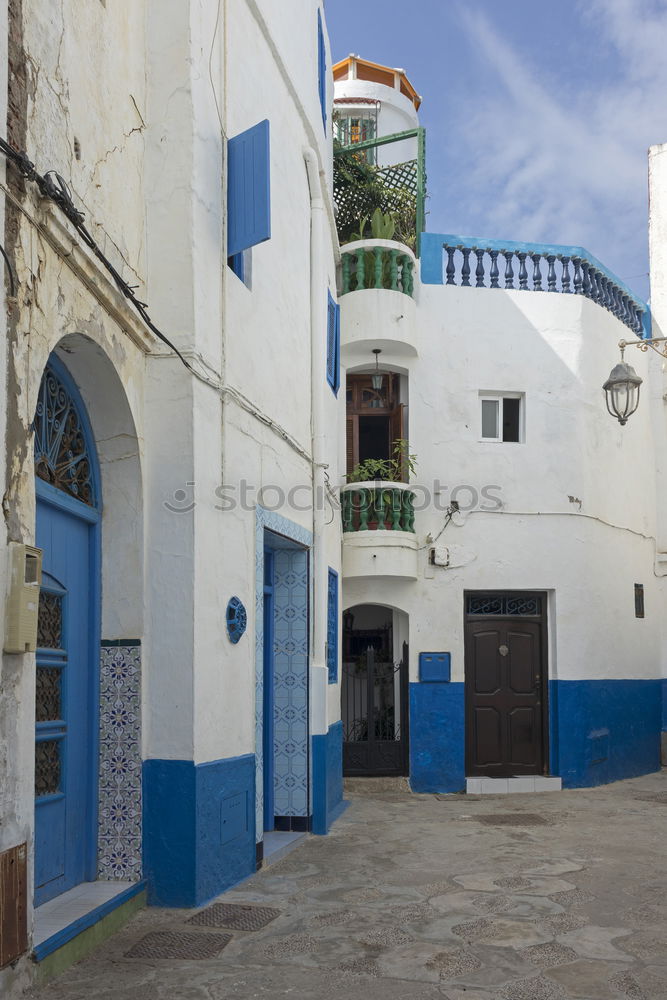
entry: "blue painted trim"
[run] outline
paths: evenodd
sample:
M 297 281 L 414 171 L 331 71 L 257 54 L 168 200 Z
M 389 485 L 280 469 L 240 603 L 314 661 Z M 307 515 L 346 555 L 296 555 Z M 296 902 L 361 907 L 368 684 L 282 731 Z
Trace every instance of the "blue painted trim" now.
M 468 237 L 452 234 L 423 233 L 421 240 L 421 255 L 420 276 L 423 284 L 444 284 L 444 269 L 443 248 L 445 244 L 449 246 L 503 251 L 524 252 L 532 254 L 578 257 L 586 261 L 612 281 L 617 286 L 644 312 L 645 332 L 648 328 L 650 336 L 650 315 L 648 305 L 586 249 L 579 246 L 518 242 L 507 240 L 495 240 L 482 237 Z
M 338 682 L 339 640 L 339 577 L 336 571 L 329 567 L 328 572 L 327 617 L 327 669 L 329 686 Z
M 662 723 L 662 681 L 657 679 L 621 680 L 600 679 L 596 680 L 551 680 L 549 684 L 552 752 L 551 773 L 560 775 L 565 788 L 591 787 L 660 770 L 660 734 Z
M 76 408 L 85 439 L 94 490 L 95 506 L 91 507 L 35 476 L 35 492 L 37 500 L 67 512 L 88 523 L 91 531 L 88 574 L 92 588 L 88 636 L 88 661 L 92 671 L 88 710 L 88 745 L 90 752 L 90 760 L 85 822 L 84 826 L 87 832 L 84 847 L 86 854 L 85 864 L 88 880 L 95 881 L 97 873 L 97 860 L 99 775 L 96 763 L 99 759 L 100 684 L 99 665 L 102 609 L 101 604 L 101 519 L 103 506 L 99 460 L 93 431 L 85 403 L 73 377 L 64 363 L 53 351 L 47 362 L 69 393 Z
M 272 831 L 275 826 L 275 761 L 274 734 L 275 722 L 274 717 L 275 703 L 274 650 L 274 624 L 273 551 L 264 546 L 264 577 L 272 582 L 264 584 L 264 604 L 263 608 L 264 622 L 263 639 L 264 637 L 263 660 L 264 673 L 263 687 L 263 831 Z
M 151 905 L 178 907 L 200 906 L 256 871 L 255 800 L 255 755 L 249 754 L 195 765 L 193 761 L 150 759 L 143 762 L 143 840 L 144 868 Z
M 64 928 L 34 947 L 32 956 L 35 961 L 39 962 L 72 940 L 88 928 L 94 925 L 131 899 L 143 892 L 146 887 L 146 881 L 141 881 L 122 891 L 116 896 L 97 907 L 84 916 L 76 919 Z
M 420 652 L 419 657 L 419 678 L 422 683 L 445 682 L 451 682 L 451 652 L 445 652 L 438 653 L 428 652 Z
M 439 682 L 424 684 L 412 682 L 410 686 L 410 785 L 413 791 L 423 793 L 446 793 L 465 791 L 465 743 L 464 684 L 460 682 Z
M 332 824 L 349 805 L 343 799 L 343 778 L 342 763 L 343 729 L 342 721 L 338 721 L 330 726 L 326 734 L 314 734 L 312 738 L 313 808 L 312 833 L 326 836 Z
M 309 550 L 312 545 L 313 535 L 309 530 L 275 512 L 267 510 L 258 504 L 255 510 L 255 700 L 255 746 L 256 768 L 256 828 L 258 843 L 262 841 L 263 813 L 263 675 L 264 670 L 263 657 L 263 615 L 262 611 L 264 580 L 264 553 L 265 529 L 296 543 Z M 312 574 L 309 569 L 309 577 L 308 598 L 312 602 Z
M 91 524 L 98 524 L 101 518 L 100 510 L 90 507 L 53 486 L 36 477 L 35 482 L 35 493 L 37 498 L 52 506 L 70 513 Z

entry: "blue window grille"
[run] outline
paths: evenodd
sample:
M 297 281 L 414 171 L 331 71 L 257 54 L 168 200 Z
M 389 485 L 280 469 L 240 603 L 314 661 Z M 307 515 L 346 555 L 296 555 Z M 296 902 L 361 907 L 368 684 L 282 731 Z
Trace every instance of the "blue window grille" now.
M 250 247 L 270 239 L 271 233 L 270 158 L 270 127 L 267 119 L 248 130 L 228 140 L 227 231 L 227 257 L 233 259 Z
M 326 55 L 325 42 L 321 12 L 318 8 L 318 88 L 323 124 L 326 132 L 327 121 L 326 100 L 327 87 L 326 86 Z
M 336 684 L 338 677 L 338 573 L 329 567 L 328 575 L 327 635 L 327 656 L 328 684 Z
M 333 391 L 337 395 L 340 384 L 340 308 L 329 292 L 328 299 L 327 322 L 327 380 Z

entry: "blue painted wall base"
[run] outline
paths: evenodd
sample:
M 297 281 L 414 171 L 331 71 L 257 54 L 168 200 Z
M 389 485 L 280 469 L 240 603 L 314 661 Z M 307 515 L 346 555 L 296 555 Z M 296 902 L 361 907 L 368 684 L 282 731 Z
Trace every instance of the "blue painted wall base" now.
M 659 680 L 604 680 L 551 681 L 549 685 L 550 751 L 549 774 L 562 777 L 563 787 L 590 787 L 660 770 L 661 731 L 665 726 L 667 703 L 667 682 Z M 465 748 L 464 683 L 411 683 L 410 688 L 410 784 L 413 791 L 425 793 L 451 793 L 465 790 Z
M 459 792 L 465 790 L 464 719 L 464 683 L 436 683 L 410 683 L 410 786 L 414 792 L 431 793 Z
M 549 686 L 551 729 L 551 774 L 560 775 L 565 788 L 589 787 L 650 773 L 660 768 L 660 733 L 662 725 L 662 682 L 658 680 L 603 680 L 551 681 Z
M 328 832 L 332 824 L 342 813 L 348 804 L 343 799 L 342 748 L 343 742 L 343 725 L 340 721 L 330 726 L 327 734 L 312 736 L 313 816 L 312 832 L 316 834 L 324 835 Z
M 153 906 L 194 907 L 202 904 L 254 872 L 256 867 L 255 828 L 255 756 L 249 755 L 197 765 L 190 761 L 166 760 L 146 760 L 143 767 L 144 872 L 148 886 L 148 902 Z

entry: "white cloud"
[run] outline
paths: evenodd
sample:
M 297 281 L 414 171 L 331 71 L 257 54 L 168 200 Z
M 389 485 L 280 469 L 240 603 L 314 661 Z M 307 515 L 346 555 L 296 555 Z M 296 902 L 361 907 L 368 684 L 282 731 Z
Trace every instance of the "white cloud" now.
M 615 72 L 601 82 L 597 72 L 584 84 L 573 85 L 565 76 L 546 80 L 544 68 L 533 65 L 525 44 L 518 48 L 481 10 L 457 5 L 459 25 L 480 67 L 492 72 L 495 86 L 482 97 L 477 89 L 457 121 L 458 151 L 447 155 L 459 178 L 449 188 L 452 198 L 446 210 L 457 213 L 449 230 L 510 239 L 582 244 L 623 277 L 632 279 L 646 268 L 646 151 L 649 144 L 667 139 L 667 0 L 580 0 L 577 9 L 581 28 L 591 33 Z M 640 279 L 631 282 L 642 293 L 647 289 Z M 484 230 L 473 232 L 471 224 Z

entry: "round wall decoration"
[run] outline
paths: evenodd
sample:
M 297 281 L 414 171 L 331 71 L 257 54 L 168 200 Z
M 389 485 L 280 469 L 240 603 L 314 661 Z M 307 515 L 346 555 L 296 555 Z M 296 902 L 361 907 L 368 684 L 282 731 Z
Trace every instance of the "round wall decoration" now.
M 247 613 L 243 604 L 239 598 L 235 596 L 228 601 L 226 615 L 227 629 L 229 638 L 232 643 L 237 643 L 245 631 L 247 624 Z

